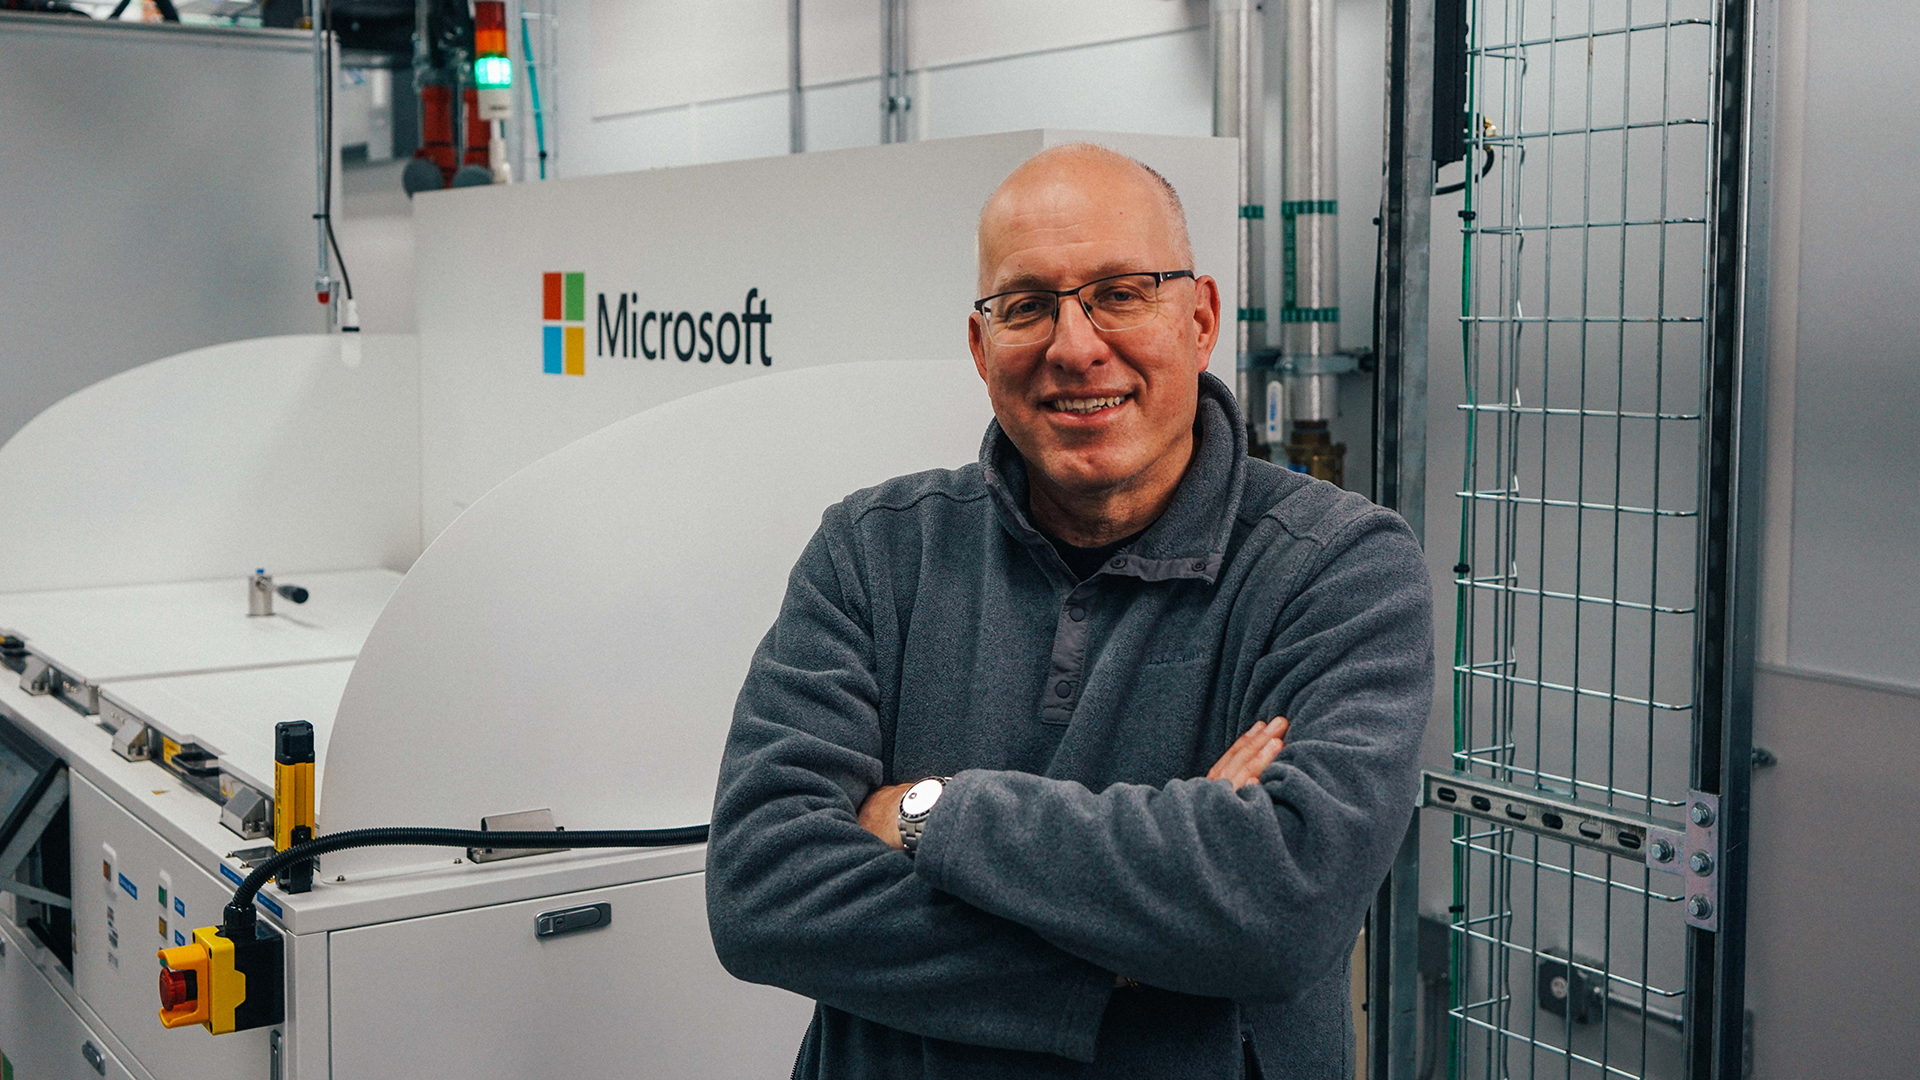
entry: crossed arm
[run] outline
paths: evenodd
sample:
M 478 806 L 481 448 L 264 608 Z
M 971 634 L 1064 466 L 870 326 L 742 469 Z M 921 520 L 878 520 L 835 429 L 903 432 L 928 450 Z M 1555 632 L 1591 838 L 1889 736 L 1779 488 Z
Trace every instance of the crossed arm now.
M 1273 763 L 1284 747 L 1284 737 L 1288 724 L 1286 717 L 1276 717 L 1271 720 L 1255 724 L 1239 737 L 1209 770 L 1205 778 L 1209 780 L 1226 780 L 1236 789 L 1257 783 L 1267 767 Z M 858 812 L 858 823 L 866 830 L 895 850 L 904 850 L 904 845 L 898 826 L 900 802 L 913 783 L 909 782 L 880 787 L 865 799 Z

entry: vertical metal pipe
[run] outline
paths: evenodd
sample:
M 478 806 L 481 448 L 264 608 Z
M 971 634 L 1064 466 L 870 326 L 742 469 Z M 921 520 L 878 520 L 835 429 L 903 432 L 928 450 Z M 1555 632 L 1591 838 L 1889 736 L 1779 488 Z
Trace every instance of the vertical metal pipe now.
M 1247 417 L 1251 444 L 1257 454 L 1265 443 L 1264 376 L 1256 373 L 1266 341 L 1265 278 L 1263 243 L 1264 220 L 1261 139 L 1264 100 L 1262 26 L 1257 0 L 1213 0 L 1211 11 L 1214 87 L 1213 134 L 1239 139 L 1238 198 L 1238 284 L 1235 306 L 1236 391 Z
M 801 41 L 802 19 L 802 0 L 788 0 L 789 103 L 790 153 L 802 153 L 805 149 L 805 130 L 804 101 L 802 91 L 802 48 Z
M 911 101 L 907 86 L 908 68 L 908 0 L 881 0 L 882 35 L 881 92 L 881 143 L 907 142 L 910 137 L 908 119 Z
M 1337 375 L 1352 368 L 1351 359 L 1340 355 L 1338 293 L 1334 12 L 1331 0 L 1286 0 L 1285 66 L 1282 99 L 1281 205 L 1282 245 L 1281 365 L 1286 374 L 1288 409 L 1292 421 L 1326 422 L 1337 414 Z
M 326 311 L 326 329 L 333 329 L 335 309 L 333 283 L 328 245 L 328 215 L 330 211 L 330 118 L 328 106 L 328 81 L 331 76 L 329 45 L 323 25 L 323 0 L 309 0 L 309 17 L 313 32 L 315 93 L 316 197 L 315 221 L 317 238 L 316 296 L 321 298 Z

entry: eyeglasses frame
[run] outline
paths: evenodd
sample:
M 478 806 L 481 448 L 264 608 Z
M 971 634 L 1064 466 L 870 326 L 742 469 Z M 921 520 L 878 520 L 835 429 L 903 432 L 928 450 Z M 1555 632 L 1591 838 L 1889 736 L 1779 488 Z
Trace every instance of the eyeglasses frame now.
M 1035 288 L 1024 288 L 1005 291 L 976 300 L 972 306 L 974 311 L 982 316 L 984 337 L 992 343 L 991 318 L 985 308 L 991 301 L 1008 295 L 1031 294 L 1053 295 L 1056 299 L 1056 306 L 1052 316 L 1052 322 L 1057 333 L 1061 302 L 1070 296 L 1075 297 L 1090 286 L 1125 277 L 1148 276 L 1154 279 L 1156 289 L 1167 281 L 1185 278 L 1198 281 L 1196 272 L 1192 268 L 1169 271 L 1132 271 L 1114 274 L 1091 280 L 1073 288 L 1062 290 L 1051 290 Z M 1050 341 L 1053 335 L 1049 334 L 1047 338 L 1018 344 L 1010 347 L 1022 347 Z M 1092 307 L 1083 300 L 1081 304 L 1084 313 L 1092 324 Z M 1104 333 L 1125 331 L 1099 331 Z

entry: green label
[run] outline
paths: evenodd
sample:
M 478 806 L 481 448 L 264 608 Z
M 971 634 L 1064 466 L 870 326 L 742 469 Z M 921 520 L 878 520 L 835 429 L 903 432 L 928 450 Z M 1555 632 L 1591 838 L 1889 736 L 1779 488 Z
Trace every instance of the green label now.
M 564 278 L 564 321 L 585 322 L 584 285 L 584 272 L 579 273 L 565 273 Z

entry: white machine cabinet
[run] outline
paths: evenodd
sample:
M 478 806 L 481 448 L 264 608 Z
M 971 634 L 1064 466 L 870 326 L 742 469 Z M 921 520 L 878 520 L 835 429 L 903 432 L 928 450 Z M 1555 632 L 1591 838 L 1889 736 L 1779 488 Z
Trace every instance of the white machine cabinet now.
M 157 949 L 186 943 L 195 927 L 216 924 L 233 887 L 204 870 L 82 777 L 72 778 L 70 796 L 74 873 L 74 987 L 142 1065 L 159 1077 L 267 1077 L 270 1066 L 269 1030 L 263 1028 L 215 1037 L 197 1025 L 168 1031 L 157 1021 Z M 156 768 L 156 784 L 165 782 Z
M 19 1080 L 150 1080 L 145 1073 L 130 1072 L 108 1038 L 92 1029 L 58 991 L 33 959 L 36 948 L 4 914 L 0 914 L 0 1079 Z
M 768 1038 L 763 1014 L 741 1012 L 743 995 L 719 966 L 708 938 L 701 873 L 333 932 L 330 941 L 333 1075 L 364 1080 L 415 1080 L 420 1077 L 609 1077 L 722 1080 L 777 1077 L 788 1073 L 797 1047 L 792 1029 L 811 1009 L 797 998 L 783 1004 L 764 991 L 781 1037 Z M 602 906 L 604 925 L 547 937 L 536 936 L 542 915 Z M 733 1048 L 717 1069 L 712 1050 L 716 1038 Z

